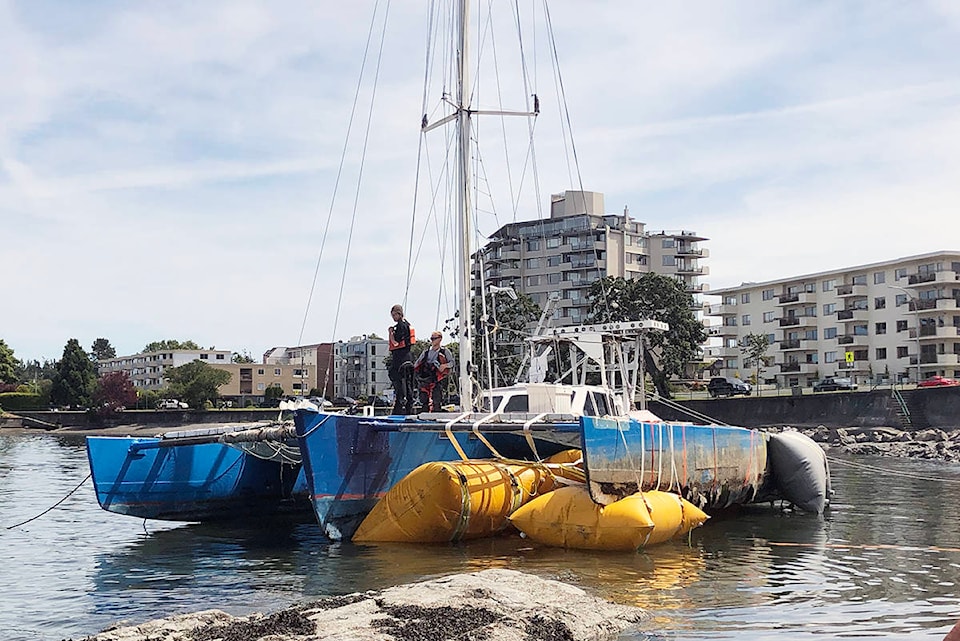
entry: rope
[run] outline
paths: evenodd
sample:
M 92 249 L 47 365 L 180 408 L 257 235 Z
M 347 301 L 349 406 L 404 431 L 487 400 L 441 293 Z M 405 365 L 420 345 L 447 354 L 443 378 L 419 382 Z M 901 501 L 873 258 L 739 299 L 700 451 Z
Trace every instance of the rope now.
M 35 516 L 24 521 L 11 526 L 8 526 L 4 529 L 11 530 L 20 527 L 40 518 L 54 509 L 64 502 L 68 498 L 80 489 L 80 488 L 87 480 L 91 478 L 92 474 L 88 473 L 86 477 L 75 487 L 62 498 L 53 505 Z
M 891 470 L 876 466 L 844 460 L 835 457 L 827 456 L 827 460 L 838 465 L 850 467 L 870 471 L 875 473 L 919 480 L 939 482 L 954 484 L 960 484 L 960 479 L 955 479 L 929 476 L 907 472 Z

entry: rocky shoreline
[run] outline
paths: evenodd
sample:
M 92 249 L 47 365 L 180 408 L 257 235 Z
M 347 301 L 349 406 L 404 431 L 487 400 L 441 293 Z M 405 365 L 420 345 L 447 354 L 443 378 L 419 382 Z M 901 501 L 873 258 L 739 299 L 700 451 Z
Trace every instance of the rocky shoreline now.
M 113 627 L 82 641 L 362 641 L 443 641 L 449 639 L 469 641 L 599 641 L 613 638 L 648 617 L 644 611 L 635 607 L 615 604 L 590 595 L 578 587 L 512 570 L 490 569 L 473 573 L 453 575 L 381 590 L 328 598 L 291 607 L 274 613 L 235 617 L 216 609 L 159 619 L 138 625 Z
M 960 462 L 960 430 L 947 430 L 934 428 L 911 431 L 890 427 L 860 427 L 832 428 L 821 425 L 814 428 L 798 429 L 825 448 L 828 454 L 839 452 L 854 455 L 869 455 Z M 767 430 L 774 431 L 793 428 L 781 427 Z

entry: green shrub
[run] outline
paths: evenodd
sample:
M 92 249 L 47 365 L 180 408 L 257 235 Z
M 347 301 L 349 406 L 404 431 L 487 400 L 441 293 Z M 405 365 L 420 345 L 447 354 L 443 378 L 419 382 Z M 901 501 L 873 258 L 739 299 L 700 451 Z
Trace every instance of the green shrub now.
M 0 394 L 0 407 L 7 411 L 28 410 L 38 410 L 45 409 L 45 405 L 41 394 L 22 392 L 5 392 Z

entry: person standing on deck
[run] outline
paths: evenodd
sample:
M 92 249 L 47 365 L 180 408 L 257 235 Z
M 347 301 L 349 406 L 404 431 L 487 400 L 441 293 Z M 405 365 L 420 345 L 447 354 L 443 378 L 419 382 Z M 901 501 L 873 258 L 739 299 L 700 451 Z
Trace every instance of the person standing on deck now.
M 413 330 L 408 322 L 404 317 L 404 311 L 401 305 L 397 304 L 392 307 L 390 312 L 395 324 L 389 328 L 389 338 L 388 345 L 391 356 L 391 360 L 389 368 L 389 376 L 395 390 L 395 401 L 393 413 L 400 415 L 411 414 L 413 410 L 413 365 L 411 355 L 411 347 L 415 340 Z
M 430 346 L 421 353 L 414 366 L 414 370 L 419 390 L 419 396 L 422 410 L 432 412 L 440 411 L 442 404 L 446 385 L 445 379 L 453 365 L 453 357 L 451 351 L 441 345 L 442 335 L 439 331 L 434 331 L 430 338 Z

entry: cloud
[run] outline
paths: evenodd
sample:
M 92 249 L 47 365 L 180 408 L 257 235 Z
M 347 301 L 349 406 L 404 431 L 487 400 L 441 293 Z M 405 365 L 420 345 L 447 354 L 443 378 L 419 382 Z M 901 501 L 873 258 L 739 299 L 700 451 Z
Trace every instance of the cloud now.
M 416 326 L 438 327 L 455 309 L 449 209 L 442 195 L 452 179 L 436 150 L 449 142 L 442 131 L 430 132 L 418 156 L 420 115 L 439 119 L 453 67 L 449 50 L 437 46 L 431 60 L 431 90 L 423 90 L 426 17 L 418 4 L 392 3 L 374 111 L 368 111 L 370 88 L 356 83 L 372 18 L 373 3 L 322 5 L 308 0 L 78 5 L 51 0 L 0 3 L 0 224 L 4 261 L 17 275 L 0 281 L 0 300 L 15 302 L 17 313 L 4 316 L 0 336 L 23 357 L 57 357 L 68 338 L 108 337 L 123 354 L 154 340 L 171 337 L 255 353 L 302 340 L 312 342 L 386 330 L 389 305 L 406 300 Z M 952 2 L 822 5 L 785 1 L 770 3 L 553 3 L 550 8 L 563 79 L 564 105 L 547 53 L 551 44 L 543 30 L 525 40 L 526 78 L 511 72 L 521 55 L 509 37 L 515 17 L 509 13 L 473 23 L 484 40 L 471 65 L 480 106 L 521 110 L 535 91 L 542 102 L 532 149 L 525 121 L 484 116 L 475 123 L 480 155 L 474 191 L 481 233 L 547 212 L 549 194 L 579 187 L 604 192 L 611 212 L 626 206 L 651 228 L 693 229 L 710 238 L 710 284 L 715 287 L 943 249 L 960 233 L 953 205 L 958 201 L 960 19 Z M 340 159 L 355 94 L 359 102 L 342 168 Z M 521 8 L 523 25 L 543 17 L 540 4 Z M 375 33 L 368 54 L 367 81 L 380 48 Z M 318 260 L 319 274 L 306 325 L 303 317 Z M 569 113 L 580 169 L 574 165 L 565 107 Z M 415 188 L 420 211 L 411 227 Z M 408 277 L 408 256 L 418 258 Z

